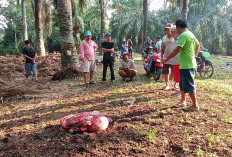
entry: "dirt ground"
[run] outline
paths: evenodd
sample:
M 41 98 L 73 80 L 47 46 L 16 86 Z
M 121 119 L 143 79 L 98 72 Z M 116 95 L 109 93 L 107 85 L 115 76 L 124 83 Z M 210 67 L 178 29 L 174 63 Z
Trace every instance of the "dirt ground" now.
M 179 108 L 172 107 L 179 102 L 180 98 L 172 96 L 176 91 L 173 89 L 166 91 L 161 90 L 164 85 L 162 82 L 156 82 L 146 75 L 143 69 L 142 61 L 136 61 L 138 74 L 133 82 L 122 82 L 118 74 L 116 74 L 116 82 L 101 82 L 102 68 L 99 64 L 95 78 L 96 84 L 86 87 L 83 83 L 83 77 L 74 79 L 59 81 L 51 81 L 51 76 L 45 77 L 40 76 L 38 83 L 32 80 L 28 81 L 21 75 L 12 81 L 17 85 L 24 85 L 34 90 L 19 96 L 14 96 L 2 98 L 0 106 L 0 156 L 14 157 L 17 156 L 89 156 L 154 156 L 162 157 L 183 156 L 219 156 L 228 157 L 232 156 L 232 95 L 231 78 L 219 79 L 214 78 L 210 79 L 196 79 L 198 98 L 200 108 L 200 112 L 184 112 Z M 59 130 L 60 124 L 59 119 L 64 116 L 85 111 L 93 111 L 95 110 L 104 112 L 111 117 L 113 121 L 105 131 L 95 133 L 79 132 L 72 134 L 68 132 L 63 132 Z M 115 67 L 117 69 L 119 62 L 117 61 Z M 188 97 L 188 103 L 190 106 L 190 101 Z

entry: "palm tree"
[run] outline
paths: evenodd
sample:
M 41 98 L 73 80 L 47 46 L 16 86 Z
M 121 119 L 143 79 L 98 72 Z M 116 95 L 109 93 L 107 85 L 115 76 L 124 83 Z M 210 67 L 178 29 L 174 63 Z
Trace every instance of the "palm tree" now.
M 143 40 L 144 42 L 147 35 L 147 23 L 148 9 L 148 0 L 143 0 L 143 21 L 144 19 L 143 27 L 144 31 L 143 29 Z
M 22 9 L 22 19 L 23 33 L 23 38 L 24 40 L 28 40 L 28 33 L 27 28 L 26 13 L 25 0 L 23 0 L 21 1 Z
M 43 35 L 43 29 L 42 12 L 42 6 L 44 2 L 44 0 L 35 0 L 35 6 L 34 4 L 35 9 L 34 12 L 35 22 L 36 38 L 36 50 L 38 54 L 39 55 L 41 56 L 45 56 L 44 38 Z
M 75 35 L 76 43 L 75 41 L 76 45 L 76 46 L 78 54 L 79 54 L 79 49 L 81 41 L 80 35 L 80 31 L 82 31 L 83 33 L 84 27 L 84 19 L 87 1 L 88 0 L 72 0 L 72 8 L 73 24 L 73 28 Z
M 100 40 L 100 44 L 101 42 L 101 41 L 104 37 L 105 29 L 105 19 L 106 5 L 106 1 L 104 0 L 99 0 L 100 4 L 101 12 L 101 29 Z M 101 43 L 100 45 L 100 54 L 102 54 L 101 48 Z
M 187 21 L 188 9 L 189 0 L 183 0 L 183 4 L 182 13 L 182 19 L 186 21 Z
M 79 62 L 76 48 L 74 44 L 73 32 L 72 15 L 72 8 L 71 1 L 69 0 L 57 0 L 57 10 L 58 14 L 60 31 L 61 37 L 61 59 L 62 67 L 63 69 L 69 65 L 70 64 L 74 65 L 78 67 L 79 67 Z

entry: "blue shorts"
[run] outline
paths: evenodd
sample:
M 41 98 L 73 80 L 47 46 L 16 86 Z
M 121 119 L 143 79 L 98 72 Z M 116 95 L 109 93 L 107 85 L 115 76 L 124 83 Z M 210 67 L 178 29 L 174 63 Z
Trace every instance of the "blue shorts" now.
M 179 81 L 180 90 L 184 91 L 184 93 L 191 93 L 196 91 L 196 88 L 194 83 L 194 79 L 196 71 L 193 67 L 192 69 L 180 69 L 180 83 Z
M 26 63 L 25 66 L 26 75 L 31 75 L 31 71 L 33 74 L 37 74 L 37 64 L 35 63 Z

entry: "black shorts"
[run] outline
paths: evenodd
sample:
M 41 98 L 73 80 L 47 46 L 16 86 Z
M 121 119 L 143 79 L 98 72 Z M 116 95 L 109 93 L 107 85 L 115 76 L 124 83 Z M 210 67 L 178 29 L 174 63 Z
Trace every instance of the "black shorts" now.
M 163 65 L 162 74 L 169 74 L 170 70 L 172 67 L 172 65 L 170 64 L 165 64 Z
M 180 69 L 180 80 L 179 82 L 180 90 L 184 91 L 186 93 L 191 93 L 196 91 L 196 88 L 194 83 L 194 79 L 196 71 L 193 67 L 192 69 Z
M 128 49 L 128 53 L 132 54 L 132 49 Z

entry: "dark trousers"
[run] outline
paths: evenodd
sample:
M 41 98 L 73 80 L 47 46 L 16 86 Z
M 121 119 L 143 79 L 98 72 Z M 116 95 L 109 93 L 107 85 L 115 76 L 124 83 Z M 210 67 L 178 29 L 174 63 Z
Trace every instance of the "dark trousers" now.
M 114 71 L 114 60 L 112 59 L 103 59 L 103 80 L 106 80 L 106 77 L 108 65 L 110 67 L 111 75 L 111 80 L 115 80 Z

